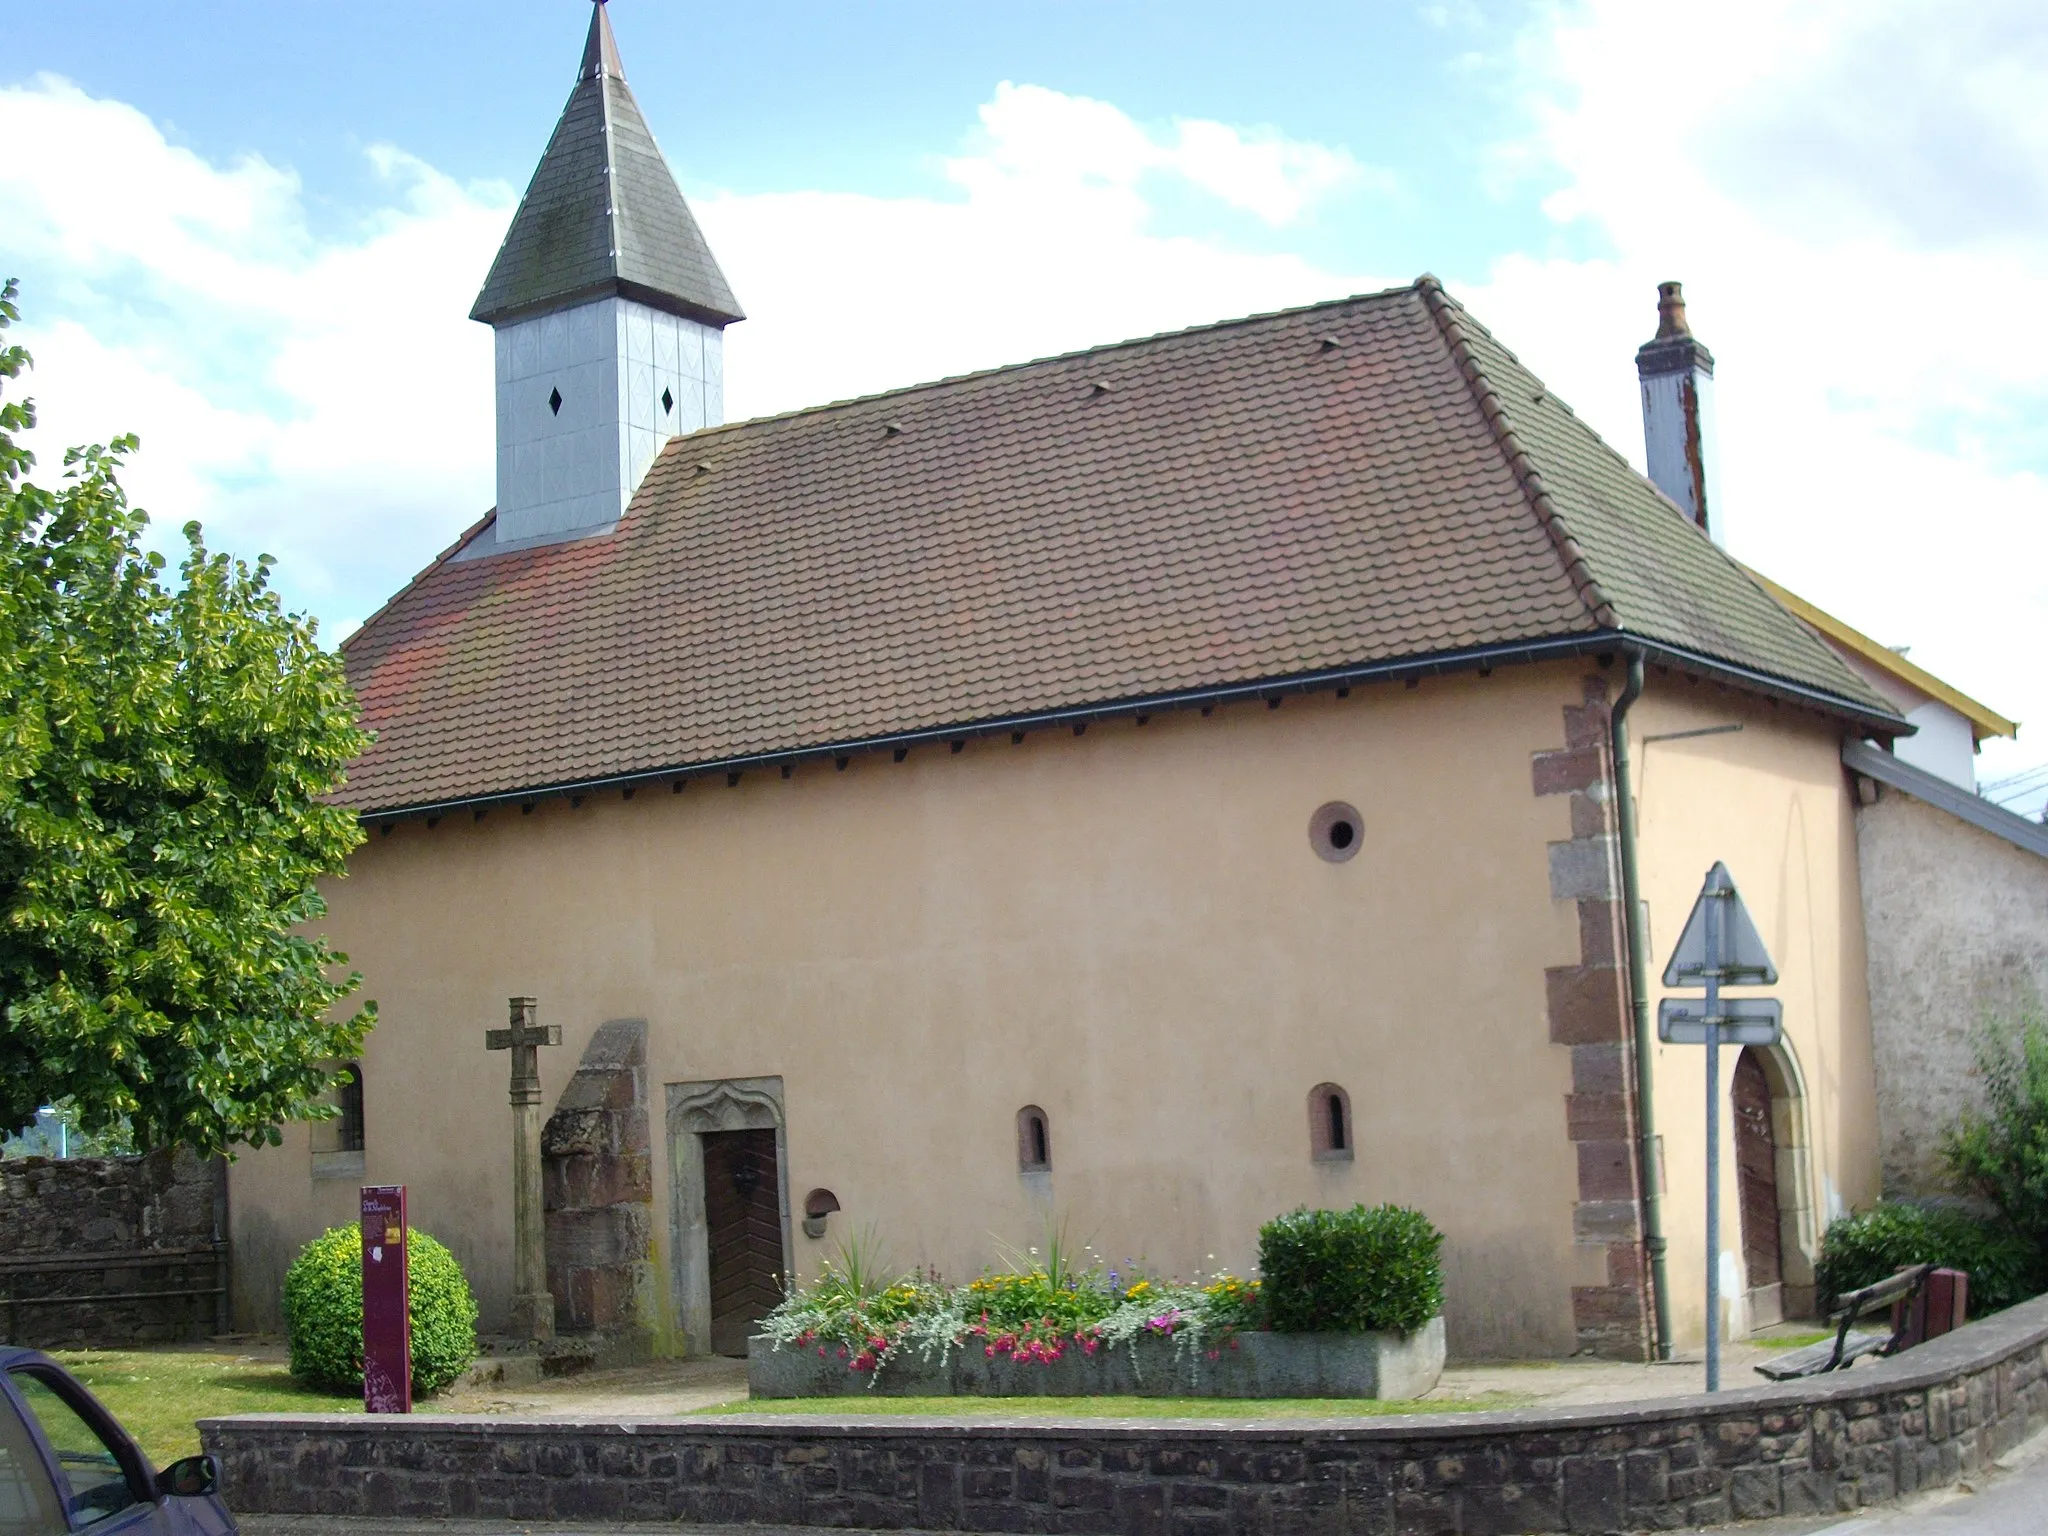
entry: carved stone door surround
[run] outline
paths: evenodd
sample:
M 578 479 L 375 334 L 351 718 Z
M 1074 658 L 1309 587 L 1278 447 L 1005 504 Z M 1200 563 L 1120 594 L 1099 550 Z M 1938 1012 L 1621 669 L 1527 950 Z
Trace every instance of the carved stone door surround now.
M 692 1355 L 708 1354 L 711 1348 L 710 1253 L 705 1200 L 703 1134 L 727 1131 L 772 1129 L 776 1136 L 777 1203 L 784 1256 L 793 1253 L 788 1182 L 788 1156 L 782 1078 L 767 1076 L 666 1084 L 666 1120 L 670 1170 L 671 1238 L 671 1291 L 685 1350 Z

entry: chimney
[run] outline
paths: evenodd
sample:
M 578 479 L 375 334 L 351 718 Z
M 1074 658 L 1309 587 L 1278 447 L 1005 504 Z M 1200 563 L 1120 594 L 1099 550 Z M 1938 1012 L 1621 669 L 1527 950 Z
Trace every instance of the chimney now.
M 1712 401 L 1713 357 L 1693 336 L 1688 325 L 1681 283 L 1673 281 L 1659 284 L 1658 327 L 1655 338 L 1638 348 L 1637 367 L 1641 386 L 1648 478 L 1718 544 L 1724 532 L 1718 516 L 1709 516 L 1713 458 Z

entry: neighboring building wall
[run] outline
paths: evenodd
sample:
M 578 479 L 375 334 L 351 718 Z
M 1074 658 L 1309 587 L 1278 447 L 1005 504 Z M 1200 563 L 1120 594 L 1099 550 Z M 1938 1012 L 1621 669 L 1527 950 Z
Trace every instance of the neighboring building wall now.
M 137 1157 L 0 1159 L 0 1341 L 23 1345 L 104 1347 L 205 1338 L 224 1329 L 227 1266 L 225 1248 L 227 1181 L 225 1164 L 181 1149 Z
M 1974 793 L 1975 785 L 1976 738 L 1970 721 L 1947 704 L 1933 698 L 1846 647 L 1829 643 L 1844 662 L 1885 698 L 1916 728 L 1913 734 L 1898 737 L 1891 750 L 1901 760 Z
M 1987 1017 L 2012 1018 L 2048 997 L 2048 861 L 1891 786 L 1873 785 L 1878 798 L 1855 813 L 1861 859 L 1885 1194 L 1897 1196 L 1931 1195 L 1945 1189 L 1939 1153 L 1941 1135 L 1963 1110 L 1981 1104 L 1973 1049 L 1978 1028 Z
M 1640 870 L 1648 917 L 1652 1002 L 1665 994 L 1658 980 L 1713 862 L 1725 861 L 1781 976 L 1769 994 L 1783 1002 L 1786 1045 L 1770 1054 L 1785 1311 L 1794 1316 L 1812 1305 L 1812 1263 L 1826 1218 L 1875 1197 L 1878 1184 L 1876 1115 L 1852 793 L 1840 761 L 1841 727 L 1815 714 L 1652 668 L 1646 694 L 1630 714 L 1640 831 Z M 1658 1044 L 1653 1061 L 1656 1126 L 1663 1147 L 1664 1217 L 1675 1334 L 1682 1347 L 1695 1347 L 1704 1336 L 1705 1252 L 1704 1047 Z M 1729 1090 L 1740 1052 L 1721 1051 L 1721 1285 L 1729 1334 L 1738 1337 L 1751 1327 Z M 1740 731 L 1658 739 L 1732 724 Z
M 1599 731 L 1584 712 L 1588 666 L 1563 664 L 1223 708 L 970 743 L 743 778 L 497 810 L 376 831 L 329 894 L 329 935 L 363 973 L 382 1020 L 367 1045 L 367 1177 L 408 1183 L 413 1220 L 454 1247 L 478 1288 L 487 1329 L 503 1319 L 511 1266 L 506 1062 L 482 1049 L 510 994 L 531 994 L 565 1036 L 540 1067 L 552 1100 L 603 1020 L 647 1019 L 647 1091 L 656 1104 L 720 1080 L 771 1080 L 786 1118 L 785 1202 L 830 1188 L 842 1206 L 819 1241 L 791 1223 L 794 1267 L 809 1275 L 845 1235 L 868 1230 L 893 1260 L 968 1276 L 1064 1220 L 1069 1241 L 1168 1273 L 1253 1268 L 1259 1223 L 1294 1206 L 1393 1200 L 1422 1207 L 1447 1233 L 1450 1343 L 1460 1356 L 1569 1354 L 1581 1341 L 1573 1293 L 1608 1286 L 1611 1234 L 1574 1232 L 1588 1186 L 1566 1119 L 1579 1045 L 1559 1032 L 1554 976 L 1603 964 L 1580 891 L 1554 886 L 1553 847 L 1600 836 L 1591 793 L 1531 776 Z M 354 1189 L 313 1181 L 303 1130 L 287 1126 L 283 1147 L 244 1154 L 234 1167 L 243 1324 L 273 1326 L 276 1280 L 300 1242 L 353 1212 Z M 1351 1161 L 1313 1157 L 1303 1104 L 1325 1082 L 1349 1090 L 1357 1146 Z M 654 1131 L 657 1281 L 677 1285 L 673 1127 Z M 1335 799 L 1363 812 L 1362 851 L 1344 863 L 1315 856 L 1310 816 Z M 1016 1114 L 1027 1103 L 1048 1113 L 1051 1171 L 1019 1171 Z

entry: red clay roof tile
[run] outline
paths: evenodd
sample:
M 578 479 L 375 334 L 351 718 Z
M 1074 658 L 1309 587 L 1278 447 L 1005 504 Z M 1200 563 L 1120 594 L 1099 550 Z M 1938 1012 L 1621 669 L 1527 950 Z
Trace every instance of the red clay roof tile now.
M 1626 629 L 1838 698 L 1866 716 L 1890 711 L 1428 279 L 1413 287 L 1098 349 L 676 438 L 661 452 L 615 532 L 579 541 L 436 562 L 347 642 L 347 667 L 377 741 L 353 767 L 341 800 L 363 812 L 386 812 L 1305 674 L 1408 657 Z

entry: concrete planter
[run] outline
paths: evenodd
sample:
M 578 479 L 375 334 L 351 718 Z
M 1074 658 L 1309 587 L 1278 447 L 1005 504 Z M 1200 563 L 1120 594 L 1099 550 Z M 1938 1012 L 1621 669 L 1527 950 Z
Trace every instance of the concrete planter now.
M 943 1365 L 908 1353 L 889 1360 L 879 1372 L 855 1372 L 832 1348 L 822 1358 L 815 1349 L 784 1349 L 763 1335 L 749 1340 L 748 1371 L 750 1397 L 760 1399 L 830 1396 L 1073 1396 L 1119 1395 L 1242 1398 L 1332 1397 L 1410 1399 L 1422 1396 L 1437 1383 L 1446 1357 L 1441 1315 L 1413 1333 L 1325 1334 L 1241 1333 L 1212 1360 L 1204 1350 L 1178 1349 L 1170 1339 L 1140 1338 L 1133 1348 L 1101 1347 L 1092 1357 L 1075 1348 L 1050 1365 L 989 1358 L 978 1346 L 959 1347 Z

